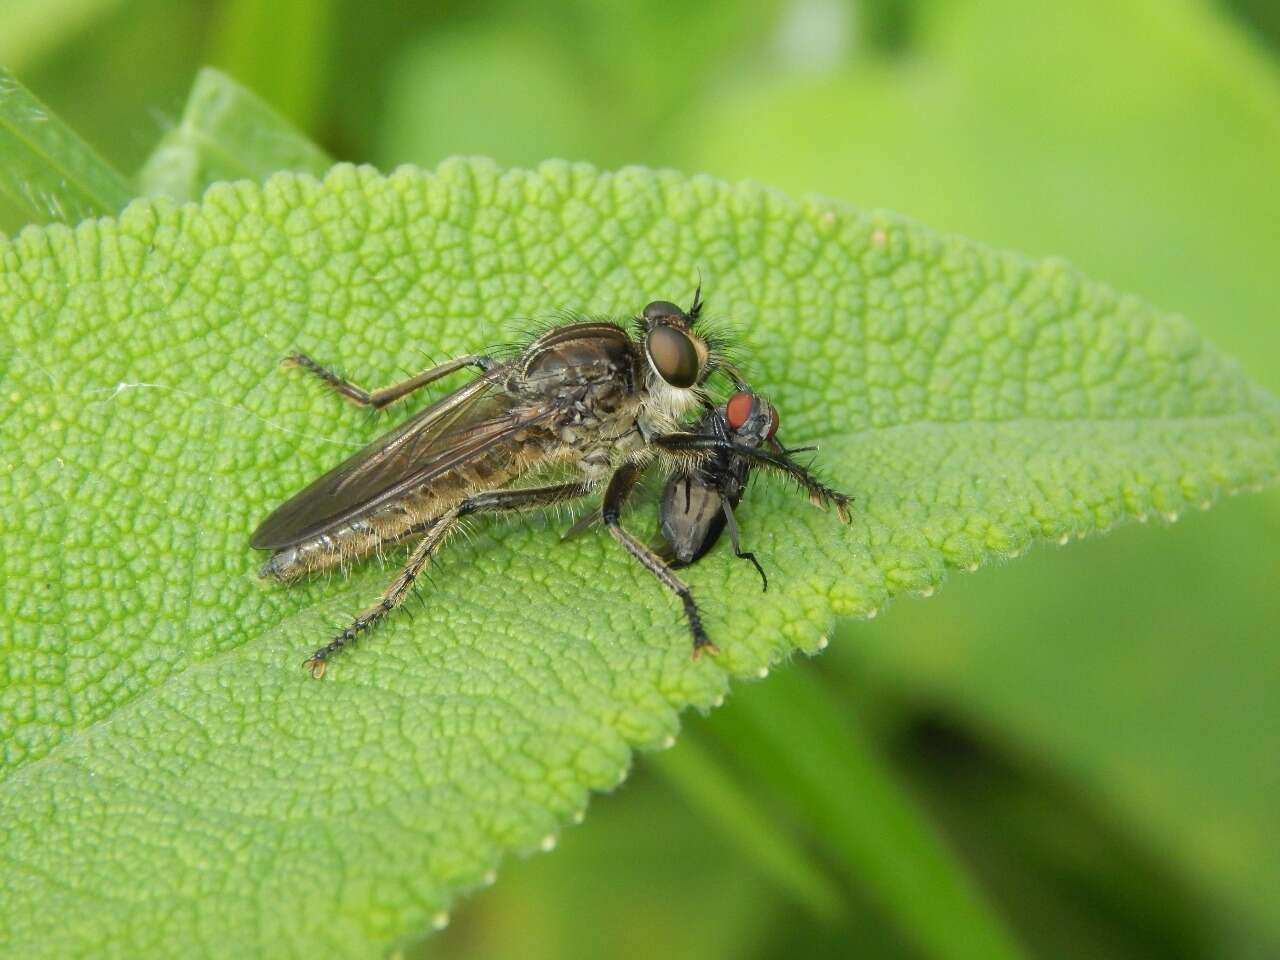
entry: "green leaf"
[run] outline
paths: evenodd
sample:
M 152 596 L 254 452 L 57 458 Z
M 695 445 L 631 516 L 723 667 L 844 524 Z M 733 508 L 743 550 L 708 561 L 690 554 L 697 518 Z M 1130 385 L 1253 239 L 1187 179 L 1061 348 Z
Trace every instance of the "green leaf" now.
M 0 195 L 0 229 L 15 230 L 26 223 L 75 222 L 94 215 L 118 213 L 135 195 L 124 178 L 13 77 L 0 66 Z
M 376 112 L 361 103 L 359 112 L 377 123 L 375 154 L 385 166 L 404 162 L 433 163 L 455 154 L 483 154 L 508 165 L 532 164 L 548 156 L 583 158 L 605 166 L 642 160 L 651 165 L 671 165 L 686 149 L 682 138 L 671 136 L 672 119 L 710 90 L 720 90 L 719 77 L 744 59 L 758 64 L 756 47 L 769 32 L 782 4 L 777 0 L 741 0 L 732 4 L 691 4 L 675 0 L 600 4 L 597 0 L 576 0 L 550 5 L 498 0 L 484 17 L 450 17 L 380 47 L 385 90 Z M 618 56 L 619 51 L 653 51 L 678 69 L 637 69 L 634 56 Z
M 335 39 L 340 4 L 335 0 L 314 0 L 304 4 L 266 5 L 254 0 L 228 0 L 223 5 L 212 45 L 212 60 L 266 99 L 290 119 L 304 128 L 311 128 L 325 107 L 324 98 L 327 87 L 345 74 L 335 54 L 341 49 Z
M 507 173 L 479 160 L 390 175 L 340 165 L 321 182 L 295 174 L 211 188 L 198 206 L 138 201 L 117 220 L 29 231 L 0 246 L 0 314 L 5 320 L 0 444 L 12 454 L 0 488 L 5 617 L 0 704 L 5 887 L 0 938 L 21 956 L 143 952 L 159 943 L 171 953 L 367 953 L 418 935 L 510 852 L 546 849 L 590 795 L 624 780 L 633 748 L 658 746 L 676 731 L 679 709 L 716 703 L 732 677 L 756 673 L 797 649 L 820 649 L 836 615 L 872 617 L 894 593 L 933 591 L 948 569 L 1019 554 L 1037 540 L 1085 535 L 1136 517 L 1170 516 L 1278 475 L 1280 407 L 1184 323 L 1084 279 L 1059 261 L 1034 262 L 821 199 L 798 202 L 760 188 L 632 168 L 613 174 L 557 163 Z M 742 505 L 742 537 L 770 566 L 770 593 L 722 549 L 688 572 L 722 656 L 693 663 L 677 608 L 650 578 L 599 535 L 559 545 L 560 521 L 487 526 L 447 550 L 417 608 L 335 662 L 323 683 L 309 681 L 299 661 L 393 575 L 375 562 L 340 577 L 285 589 L 258 584 L 247 533 L 271 506 L 380 430 L 309 380 L 276 368 L 275 359 L 298 347 L 374 385 L 436 358 L 503 340 L 510 319 L 574 309 L 630 315 L 652 297 L 686 299 L 700 270 L 712 312 L 737 323 L 751 380 L 778 403 L 789 442 L 820 441 L 822 471 L 858 498 L 848 527 L 776 484 L 760 482 Z
M 256 95 L 216 69 L 204 67 L 198 74 L 189 94 L 181 122 L 164 136 L 147 161 L 139 175 L 143 192 L 150 196 L 165 196 L 178 201 L 195 200 L 213 182 L 246 178 L 260 180 L 281 170 L 321 174 L 332 164 L 330 158 Z
M 121 0 L 51 0 L 37 4 L 11 0 L 0 5 L 0 60 L 10 69 L 18 72 L 46 57 L 83 32 L 99 28 L 101 22 L 121 5 Z

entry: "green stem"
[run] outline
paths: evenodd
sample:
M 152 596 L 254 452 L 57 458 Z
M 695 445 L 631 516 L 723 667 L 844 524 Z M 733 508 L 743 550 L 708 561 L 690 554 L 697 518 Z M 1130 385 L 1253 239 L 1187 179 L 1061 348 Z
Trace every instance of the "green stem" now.
M 797 808 L 840 859 L 853 882 L 868 890 L 892 920 L 930 957 L 946 960 L 1012 960 L 1024 954 L 958 857 L 824 685 L 801 667 L 781 672 L 768 683 L 743 694 L 730 712 L 737 717 L 739 730 L 726 738 L 726 746 L 740 755 L 753 754 L 747 761 L 784 788 Z

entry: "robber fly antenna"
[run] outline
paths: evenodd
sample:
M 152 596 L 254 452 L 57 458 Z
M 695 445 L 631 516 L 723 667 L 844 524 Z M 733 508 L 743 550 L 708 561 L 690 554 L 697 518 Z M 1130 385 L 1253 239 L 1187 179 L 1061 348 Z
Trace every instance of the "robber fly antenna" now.
M 692 303 L 687 312 L 687 315 L 691 323 L 696 323 L 699 318 L 703 305 L 701 293 L 702 287 L 701 275 L 699 270 L 699 277 Z

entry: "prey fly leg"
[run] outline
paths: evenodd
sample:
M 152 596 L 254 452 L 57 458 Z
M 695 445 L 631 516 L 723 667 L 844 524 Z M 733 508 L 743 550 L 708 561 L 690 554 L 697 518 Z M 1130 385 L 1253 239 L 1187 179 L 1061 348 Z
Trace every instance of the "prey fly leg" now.
M 355 640 L 403 602 L 409 595 L 422 571 L 464 517 L 481 513 L 509 513 L 546 508 L 587 495 L 594 488 L 588 482 L 572 482 L 541 487 L 492 491 L 468 497 L 450 509 L 428 521 L 423 528 L 424 536 L 414 549 L 404 568 L 383 594 L 381 599 L 354 617 L 351 623 L 326 645 L 316 650 L 305 663 L 316 679 L 323 677 L 329 656 Z
M 754 566 L 762 581 L 762 592 L 767 592 L 768 580 L 764 570 L 753 552 L 741 550 L 738 527 L 733 510 L 725 501 L 722 505 L 722 511 L 725 522 L 725 528 L 729 534 L 731 547 L 736 558 L 748 560 Z
M 318 378 L 338 394 L 358 405 L 380 410 L 435 381 L 467 367 L 477 367 L 482 373 L 489 370 L 497 363 L 493 358 L 482 354 L 469 355 L 431 367 L 405 380 L 377 389 L 369 391 L 346 379 L 301 352 L 296 352 L 284 358 L 283 365 L 304 369 Z
M 709 410 L 687 433 L 654 438 L 653 445 L 673 455 L 689 456 L 694 449 L 703 451 L 699 460 L 682 465 L 668 480 L 659 503 L 659 529 L 663 541 L 662 550 L 674 568 L 690 565 L 707 553 L 727 529 L 735 557 L 749 560 L 760 574 L 763 589 L 767 590 L 767 576 L 753 553 L 742 550 L 734 510 L 739 504 L 754 466 L 764 465 L 797 481 L 815 503 L 834 502 L 843 521 L 848 522 L 847 497 L 825 486 L 789 456 L 803 448 L 788 450 L 778 439 L 779 413 L 767 400 L 751 392 L 739 379 L 737 391 L 723 405 Z

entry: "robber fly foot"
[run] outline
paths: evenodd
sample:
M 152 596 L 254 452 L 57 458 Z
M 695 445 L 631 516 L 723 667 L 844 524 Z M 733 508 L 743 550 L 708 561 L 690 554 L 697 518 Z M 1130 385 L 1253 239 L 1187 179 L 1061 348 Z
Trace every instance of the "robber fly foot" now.
M 345 646 L 355 641 L 357 635 L 371 627 L 381 615 L 390 609 L 390 605 L 379 604 L 357 617 L 329 643 L 315 651 L 303 664 L 310 672 L 315 679 L 321 679 L 325 672 L 328 659 Z
M 720 653 L 719 647 L 704 636 L 699 639 L 695 639 L 693 646 L 693 650 L 692 657 L 694 661 L 700 660 L 703 654 L 706 653 L 714 656 Z
M 846 495 L 838 494 L 832 497 L 836 505 L 836 511 L 841 521 L 847 525 L 851 522 L 850 510 L 849 509 L 850 498 Z

